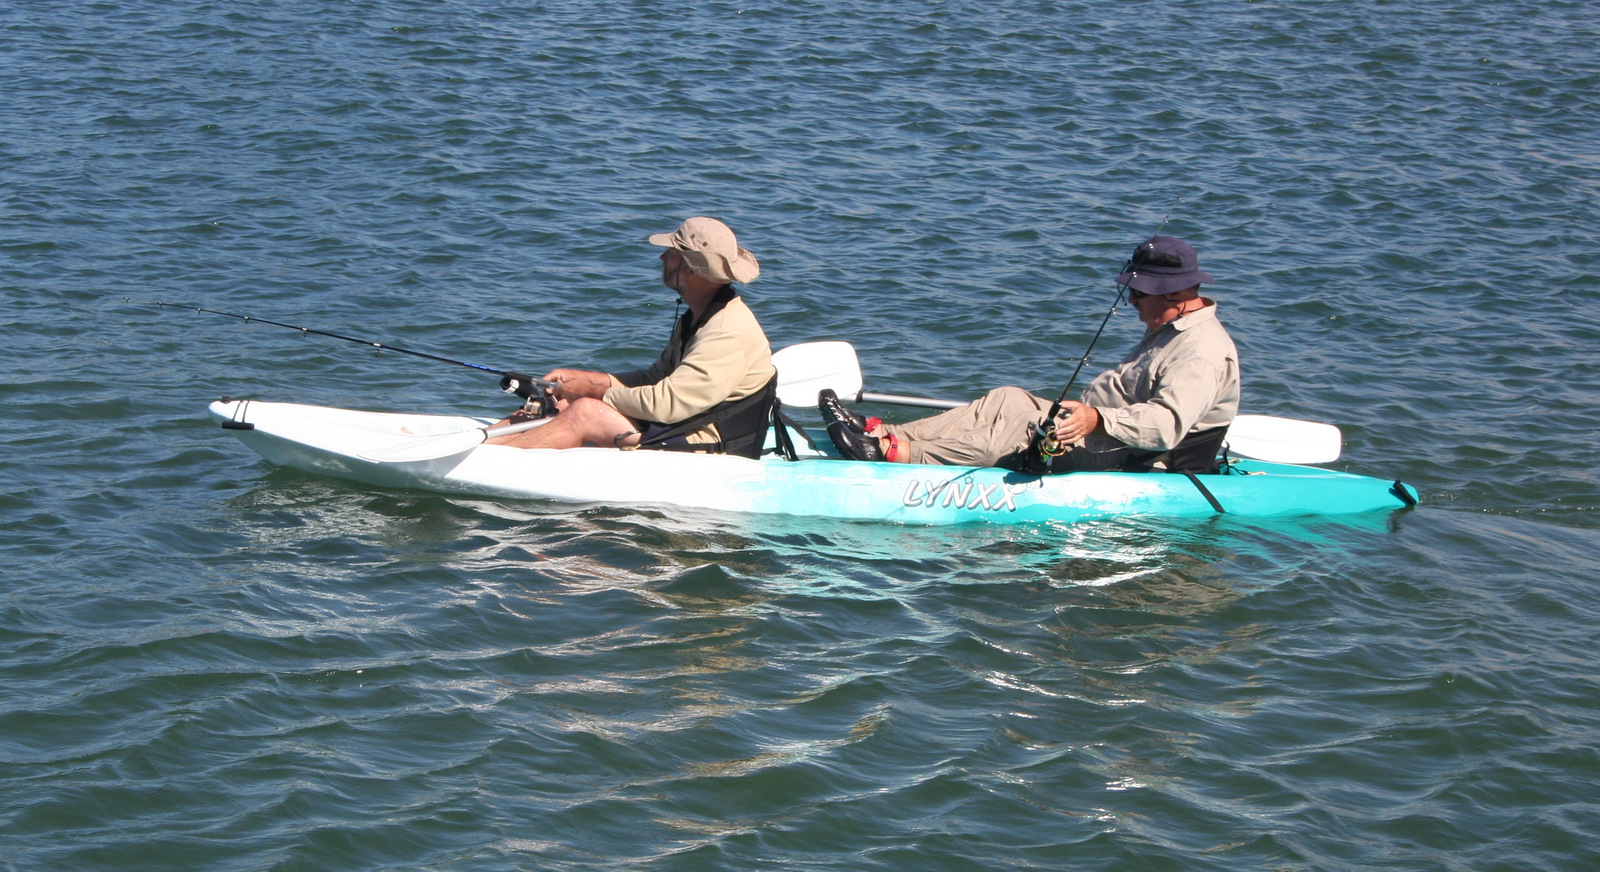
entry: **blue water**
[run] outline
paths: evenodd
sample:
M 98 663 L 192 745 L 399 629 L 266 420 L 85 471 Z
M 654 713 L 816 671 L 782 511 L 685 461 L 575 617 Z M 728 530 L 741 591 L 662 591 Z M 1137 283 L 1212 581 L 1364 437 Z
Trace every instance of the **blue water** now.
M 853 3 L 297 2 L 122 2 L 0 8 L 0 401 L 11 416 L 0 440 L 0 870 L 782 869 L 1575 870 L 1600 866 L 1600 553 L 1595 415 L 1600 409 L 1600 21 L 1585 3 Z M 632 367 L 654 357 L 674 315 L 646 235 L 700 213 L 727 219 L 765 269 L 747 295 L 775 344 L 846 338 L 860 349 L 870 390 L 962 397 L 1008 382 L 1055 394 L 1102 319 L 1125 253 L 1170 214 L 1165 230 L 1195 243 L 1243 357 L 1246 411 L 1336 422 L 1347 438 L 1338 468 L 1413 483 L 1425 499 L 1416 511 L 1348 520 L 927 528 L 450 498 L 376 489 L 270 467 L 204 417 L 221 394 L 375 409 L 494 415 L 509 405 L 482 373 L 144 302 L 172 300 L 358 336 L 501 368 Z M 1111 321 L 1089 369 L 1113 363 L 1140 328 L 1126 312 Z

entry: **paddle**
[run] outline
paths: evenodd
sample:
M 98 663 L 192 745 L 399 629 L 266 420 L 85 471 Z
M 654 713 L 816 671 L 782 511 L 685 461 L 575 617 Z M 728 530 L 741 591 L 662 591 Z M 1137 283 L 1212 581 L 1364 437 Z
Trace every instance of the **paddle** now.
M 846 402 L 873 402 L 941 409 L 958 408 L 963 402 L 867 392 L 862 391 L 862 376 L 856 351 L 849 342 L 825 341 L 799 344 L 774 352 L 773 361 L 779 370 L 779 398 L 785 405 L 815 407 L 819 390 L 830 388 Z M 1327 463 L 1339 459 L 1343 433 L 1334 425 L 1266 415 L 1238 415 L 1230 427 L 1226 442 L 1230 454 L 1238 457 L 1273 462 L 1299 464 Z
M 822 389 L 831 389 L 845 402 L 871 402 L 929 408 L 950 409 L 966 405 L 964 401 L 945 400 L 866 392 L 862 391 L 863 381 L 857 353 L 850 343 L 842 341 L 820 341 L 799 344 L 781 349 L 772 354 L 772 360 L 779 373 L 778 397 L 785 406 L 816 408 L 817 396 Z

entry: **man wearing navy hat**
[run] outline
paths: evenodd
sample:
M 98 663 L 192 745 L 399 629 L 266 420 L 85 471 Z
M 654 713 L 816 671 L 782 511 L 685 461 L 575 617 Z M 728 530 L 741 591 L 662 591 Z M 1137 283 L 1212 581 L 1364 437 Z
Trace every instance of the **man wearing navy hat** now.
M 1240 391 L 1238 355 L 1232 339 L 1217 318 L 1217 303 L 1199 293 L 1201 284 L 1214 282 L 1199 266 L 1195 249 L 1176 237 L 1156 236 L 1139 245 L 1116 283 L 1123 285 L 1147 332 L 1122 363 L 1095 378 L 1077 401 L 1064 401 L 1053 431 L 1064 452 L 1049 459 L 1048 472 L 1154 468 L 1185 472 L 1210 471 L 1219 443 L 1238 410 Z M 1034 425 L 1042 421 L 1052 403 L 1016 387 L 1001 387 L 963 407 L 903 425 L 884 425 L 851 412 L 828 390 L 818 401 L 831 438 L 844 456 L 859 460 L 1014 468 L 1029 468 Z

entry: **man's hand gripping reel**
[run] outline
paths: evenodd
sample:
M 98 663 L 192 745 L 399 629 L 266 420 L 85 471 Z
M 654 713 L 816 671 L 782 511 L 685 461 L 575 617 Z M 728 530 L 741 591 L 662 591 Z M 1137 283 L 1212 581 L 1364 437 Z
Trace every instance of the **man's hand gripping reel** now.
M 549 389 L 555 386 L 554 382 L 508 371 L 501 380 L 499 385 L 504 392 L 516 395 L 525 401 L 520 414 L 528 418 L 541 418 L 554 416 L 557 412 L 555 399 L 549 394 Z
M 1023 458 L 1024 466 L 1020 471 L 1026 474 L 1041 475 L 1049 474 L 1053 459 L 1066 453 L 1066 446 L 1056 437 L 1053 424 L 1060 411 L 1059 406 L 1052 406 L 1050 412 L 1042 422 L 1038 422 L 1033 425 L 1029 446 Z

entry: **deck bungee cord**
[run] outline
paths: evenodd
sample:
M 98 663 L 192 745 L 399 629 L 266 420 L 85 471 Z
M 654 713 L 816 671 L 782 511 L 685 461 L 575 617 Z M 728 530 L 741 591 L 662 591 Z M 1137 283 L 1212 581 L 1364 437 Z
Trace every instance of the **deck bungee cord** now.
M 381 351 L 390 351 L 420 358 L 464 367 L 501 376 L 500 386 L 502 390 L 522 398 L 529 412 L 541 416 L 553 413 L 553 405 L 545 402 L 544 389 L 555 386 L 555 382 L 523 374 L 395 346 L 385 343 L 302 326 L 293 325 L 269 319 L 223 311 L 188 304 L 157 300 L 146 300 L 124 297 L 124 302 L 131 304 L 188 310 L 289 329 L 302 333 L 342 340 L 366 346 Z

